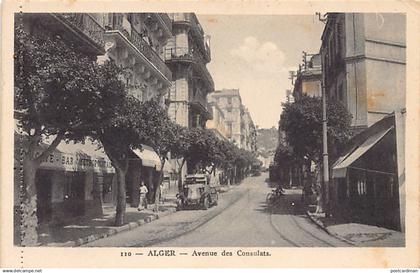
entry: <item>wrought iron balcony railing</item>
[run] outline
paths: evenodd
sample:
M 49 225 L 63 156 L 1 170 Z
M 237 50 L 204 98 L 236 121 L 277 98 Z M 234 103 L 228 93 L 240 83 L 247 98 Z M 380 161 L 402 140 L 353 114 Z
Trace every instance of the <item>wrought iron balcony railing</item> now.
M 210 48 L 205 39 L 205 34 L 203 29 L 197 18 L 197 16 L 193 13 L 170 13 L 169 16 L 174 23 L 177 23 L 188 24 L 194 32 L 192 32 L 196 38 L 197 43 L 203 51 L 205 55 L 207 61 L 210 61 L 211 57 L 211 55 Z
M 103 51 L 105 44 L 104 35 L 105 29 L 90 15 L 86 13 L 54 13 L 53 15 L 59 20 L 66 24 L 71 25 L 76 32 L 80 32 L 82 33 L 95 43 L 97 47 Z
M 132 26 L 130 34 L 123 26 L 123 25 L 118 23 L 119 24 L 114 24 L 113 28 L 121 33 L 146 57 L 168 80 L 172 80 L 172 74 L 170 70 L 165 63 L 152 47 L 144 40 L 142 35 L 136 31 Z
M 171 33 L 172 31 L 172 22 L 168 14 L 164 13 L 152 13 L 156 18 L 162 24 L 166 26 Z
M 209 85 L 211 90 L 215 89 L 214 88 L 214 83 L 211 75 L 208 70 L 204 61 L 197 50 L 191 50 L 187 47 L 176 47 L 172 48 L 166 48 L 165 51 L 165 61 L 178 60 L 184 60 L 189 61 L 195 64 L 198 68 L 202 75 L 205 80 Z

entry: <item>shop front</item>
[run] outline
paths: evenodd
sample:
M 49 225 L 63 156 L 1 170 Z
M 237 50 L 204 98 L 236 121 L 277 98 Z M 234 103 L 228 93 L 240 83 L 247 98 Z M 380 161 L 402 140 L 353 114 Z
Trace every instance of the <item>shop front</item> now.
M 161 165 L 159 156 L 155 152 L 152 147 L 143 144 L 141 149 L 135 149 L 130 157 L 129 166 L 126 179 L 127 183 L 127 203 L 133 207 L 137 207 L 139 203 L 139 193 L 140 183 L 144 181 L 144 183 L 148 189 L 147 199 L 149 203 L 152 203 L 154 199 L 153 193 L 158 180 L 160 177 L 160 173 Z
M 333 178 L 330 191 L 331 195 L 332 212 L 334 216 L 353 222 L 357 222 L 401 230 L 400 215 L 400 201 L 399 182 L 397 172 L 396 132 L 393 120 L 393 116 L 383 119 L 354 138 L 352 146 L 346 154 L 338 159 L 333 166 L 332 175 Z
M 97 144 L 92 142 L 87 142 L 84 144 L 78 144 L 61 142 L 58 146 L 41 164 L 36 173 L 35 182 L 37 194 L 37 214 L 39 223 L 46 224 L 62 224 L 75 217 L 87 215 L 98 215 L 102 214 L 102 201 L 112 199 L 110 195 L 115 182 L 114 175 L 115 171 L 106 155 L 99 149 Z M 15 166 L 15 206 L 19 206 L 19 189 L 22 183 L 18 171 L 19 167 Z

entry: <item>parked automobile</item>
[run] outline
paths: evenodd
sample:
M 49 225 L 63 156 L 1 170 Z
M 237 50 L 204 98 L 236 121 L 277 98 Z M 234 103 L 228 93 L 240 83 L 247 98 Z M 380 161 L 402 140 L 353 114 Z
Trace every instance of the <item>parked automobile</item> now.
M 216 185 L 212 185 L 210 182 L 210 176 L 205 174 L 194 174 L 190 175 L 187 175 L 185 181 L 185 185 L 184 185 L 181 193 L 177 195 L 177 209 L 180 210 L 190 206 L 195 206 L 200 207 L 205 210 L 212 206 L 216 206 L 218 202 L 218 194 Z

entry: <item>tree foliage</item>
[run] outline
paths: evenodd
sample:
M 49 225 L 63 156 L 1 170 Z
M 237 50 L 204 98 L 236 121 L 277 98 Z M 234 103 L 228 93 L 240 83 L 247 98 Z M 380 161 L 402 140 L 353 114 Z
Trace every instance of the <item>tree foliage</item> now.
M 40 31 L 29 33 L 16 21 L 14 47 L 15 52 L 14 65 L 14 115 L 21 134 L 19 138 L 28 140 L 23 158 L 24 193 L 22 211 L 22 245 L 35 245 L 37 241 L 36 227 L 38 222 L 36 217 L 37 203 L 37 194 L 35 186 L 35 174 L 42 161 L 55 149 L 62 140 L 82 139 L 77 133 L 81 128 L 84 119 L 89 116 L 92 108 L 91 103 L 98 94 L 94 91 L 96 82 L 92 80 L 92 75 L 96 73 L 96 63 L 92 59 L 77 51 L 72 44 L 59 36 Z M 49 144 L 44 144 L 47 137 L 53 139 Z
M 284 105 L 279 124 L 279 128 L 285 132 L 287 143 L 293 148 L 293 153 L 296 157 L 301 159 L 305 158 L 316 162 L 320 160 L 322 155 L 322 102 L 321 98 L 307 96 L 303 96 L 301 99 L 294 103 L 289 103 Z M 329 148 L 345 143 L 350 137 L 350 130 L 351 116 L 341 103 L 334 101 L 328 101 L 327 106 L 327 113 L 328 135 Z

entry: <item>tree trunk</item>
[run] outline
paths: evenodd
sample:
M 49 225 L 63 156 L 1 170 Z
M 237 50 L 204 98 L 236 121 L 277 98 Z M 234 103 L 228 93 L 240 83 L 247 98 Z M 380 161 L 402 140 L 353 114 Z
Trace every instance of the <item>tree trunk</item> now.
M 38 165 L 36 161 L 32 159 L 26 158 L 23 161 L 23 179 L 25 190 L 21 197 L 21 220 L 20 232 L 21 244 L 23 246 L 36 246 L 38 238 L 37 229 L 38 224 L 37 211 L 37 195 L 35 182 L 36 172 Z
M 116 206 L 115 225 L 117 226 L 121 226 L 125 223 L 124 222 L 126 207 L 126 186 L 125 179 L 127 171 L 126 169 L 122 168 L 117 164 L 113 165 L 115 166 L 117 177 L 117 202 Z
M 157 182 L 157 184 L 155 188 L 155 211 L 158 212 L 159 212 L 159 205 L 161 193 L 160 186 L 162 182 L 163 178 L 163 171 L 166 160 L 162 160 L 164 161 L 161 161 L 161 166 L 159 178 Z
M 182 161 L 182 162 L 179 168 L 177 173 L 178 183 L 178 192 L 181 193 L 182 191 L 182 186 L 183 188 L 182 181 L 182 169 L 184 165 L 186 160 L 185 159 L 184 157 Z
M 38 223 L 37 212 L 37 193 L 35 181 L 36 176 L 36 172 L 42 161 L 44 161 L 49 155 L 58 145 L 64 137 L 64 133 L 60 132 L 46 150 L 43 151 L 40 155 L 36 155 L 36 150 L 39 146 L 39 142 L 41 142 L 41 129 L 36 127 L 34 135 L 29 137 L 29 147 L 23 159 L 23 182 L 24 190 L 21 196 L 21 225 L 20 229 L 21 241 L 21 246 L 33 246 L 37 244 L 38 237 L 37 232 Z

